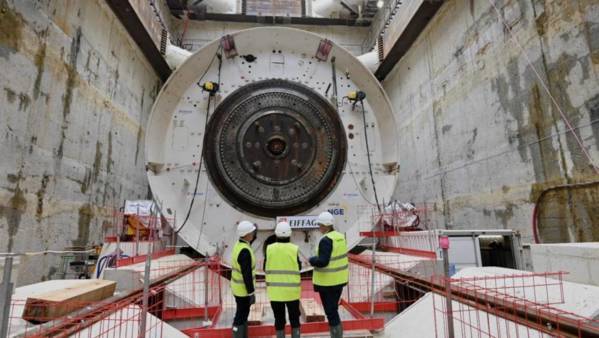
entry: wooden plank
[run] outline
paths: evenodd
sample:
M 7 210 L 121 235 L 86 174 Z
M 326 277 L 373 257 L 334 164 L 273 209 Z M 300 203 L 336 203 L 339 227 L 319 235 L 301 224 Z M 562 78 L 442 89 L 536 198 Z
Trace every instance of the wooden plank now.
M 305 322 L 310 322 L 325 321 L 325 316 L 324 311 L 321 305 L 316 300 L 309 298 L 305 299 L 300 299 L 300 310 Z
M 32 297 L 28 297 L 25 306 L 23 313 L 22 318 L 33 322 L 40 323 L 49 321 L 55 319 L 82 308 L 88 305 L 92 302 L 96 302 L 113 296 L 116 286 L 116 282 L 105 280 L 91 280 L 83 281 L 75 285 L 44 293 L 38 294 Z
M 248 319 L 248 325 L 261 325 L 262 323 L 263 316 L 264 312 L 264 304 L 259 303 L 261 304 L 255 304 L 251 306 L 250 313 Z
M 393 299 L 397 298 L 397 293 L 395 289 L 391 288 L 384 288 L 382 292 L 383 298 L 389 299 L 389 298 Z

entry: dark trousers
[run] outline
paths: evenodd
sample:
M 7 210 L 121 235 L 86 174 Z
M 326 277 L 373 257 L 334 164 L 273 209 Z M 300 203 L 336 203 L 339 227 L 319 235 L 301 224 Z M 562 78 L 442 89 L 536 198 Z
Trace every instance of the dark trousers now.
M 290 324 L 292 328 L 300 328 L 300 308 L 299 310 L 300 300 L 294 300 L 296 301 L 281 302 L 275 301 L 271 301 L 271 307 L 272 307 L 275 319 L 275 326 L 276 330 L 284 330 L 286 323 L 285 308 L 287 308 Z
M 236 310 L 233 325 L 238 326 L 242 325 L 246 323 L 248 319 L 250 311 L 250 297 L 239 297 L 235 296 L 236 306 Z
M 341 295 L 342 294 L 343 286 L 337 287 L 330 287 L 322 288 L 318 290 L 325 313 L 330 326 L 336 326 L 340 324 L 340 319 L 338 311 L 338 306 Z

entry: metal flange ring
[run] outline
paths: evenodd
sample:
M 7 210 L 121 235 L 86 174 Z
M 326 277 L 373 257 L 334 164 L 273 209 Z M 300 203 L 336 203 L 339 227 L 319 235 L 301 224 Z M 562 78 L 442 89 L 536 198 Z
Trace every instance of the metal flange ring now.
M 324 98 L 306 86 L 286 80 L 273 80 L 251 83 L 230 94 L 216 108 L 208 124 L 204 140 L 204 154 L 210 179 L 224 197 L 236 207 L 259 216 L 271 217 L 296 214 L 311 209 L 334 189 L 345 165 L 347 148 L 345 133 L 335 108 Z

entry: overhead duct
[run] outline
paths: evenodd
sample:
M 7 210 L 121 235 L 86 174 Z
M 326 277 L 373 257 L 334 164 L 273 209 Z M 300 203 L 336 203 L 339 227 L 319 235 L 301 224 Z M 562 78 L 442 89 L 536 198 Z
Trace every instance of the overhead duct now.
M 353 8 L 351 9 L 357 13 L 355 13 L 357 16 L 358 6 L 362 5 L 364 1 L 356 0 L 317 0 L 319 1 L 307 0 L 312 2 L 311 5 L 311 13 L 309 13 L 310 16 L 324 18 L 337 18 L 345 16 L 349 16 L 352 12 L 346 6 Z M 342 5 L 342 1 L 345 5 L 347 6 Z
M 171 69 L 175 69 L 187 59 L 187 58 L 193 53 L 185 49 L 172 44 L 168 40 L 165 53 L 165 59 L 167 63 Z
M 363 54 L 357 57 L 358 60 L 363 64 L 373 73 L 375 72 L 380 64 L 379 56 L 377 51 L 376 50 L 371 52 Z
M 188 7 L 191 11 L 195 11 L 213 13 L 229 14 L 233 14 L 240 13 L 240 7 L 238 4 L 239 0 L 189 0 L 187 3 Z

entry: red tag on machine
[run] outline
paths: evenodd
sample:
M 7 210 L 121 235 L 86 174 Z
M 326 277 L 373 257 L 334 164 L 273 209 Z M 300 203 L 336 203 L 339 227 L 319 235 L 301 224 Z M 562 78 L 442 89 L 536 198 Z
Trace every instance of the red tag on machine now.
M 322 39 L 319 44 L 315 57 L 317 59 L 321 61 L 325 61 L 327 60 L 329 55 L 332 48 L 332 43 L 330 40 L 326 39 Z
M 439 239 L 439 247 L 442 249 L 449 249 L 449 237 L 447 236 L 440 236 Z

